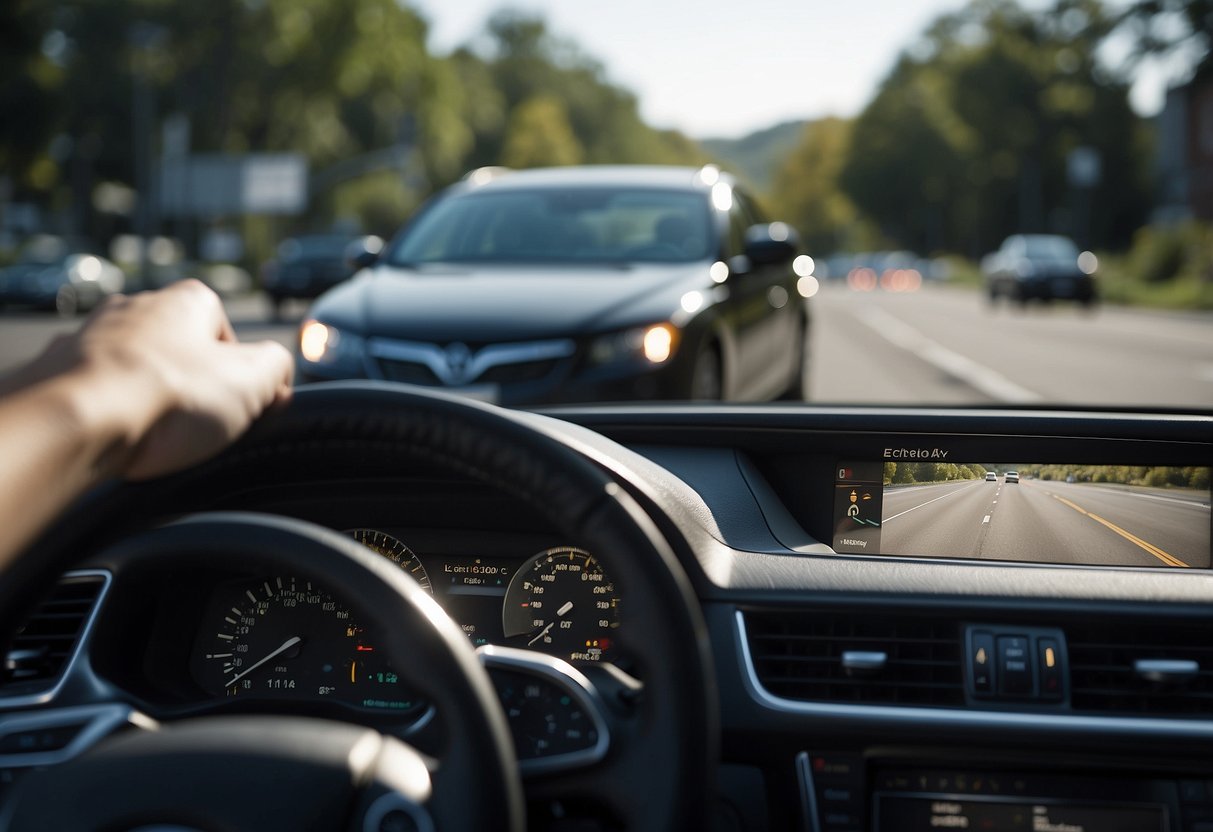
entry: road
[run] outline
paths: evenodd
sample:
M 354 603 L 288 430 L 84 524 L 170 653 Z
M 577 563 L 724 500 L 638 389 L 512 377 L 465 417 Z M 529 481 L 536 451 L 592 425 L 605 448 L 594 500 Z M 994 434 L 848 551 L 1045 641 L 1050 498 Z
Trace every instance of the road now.
M 1210 566 L 1210 495 L 1101 485 L 1030 480 L 1007 484 L 1001 478 L 995 482 L 979 481 L 885 488 L 883 499 L 881 549 L 886 554 L 910 554 L 1041 562 L 1141 566 L 1184 566 L 1206 568 Z
M 1151 311 L 1106 307 L 1088 313 L 1071 305 L 1033 306 L 1024 311 L 1001 306 L 992 310 L 978 291 L 931 285 L 914 294 L 860 293 L 829 284 L 810 302 L 814 314 L 810 398 L 821 402 L 937 404 L 996 403 L 1028 404 L 1060 402 L 1097 405 L 1213 407 L 1213 314 Z
M 914 294 L 857 293 L 829 284 L 809 302 L 813 313 L 810 372 L 810 399 L 823 402 L 917 404 L 1064 403 L 1136 406 L 1213 408 L 1213 313 L 1170 313 L 1111 308 L 1088 312 L 1062 305 L 1018 311 L 1003 307 L 992 311 L 977 291 L 931 285 Z M 36 353 L 53 335 L 76 326 L 51 315 L 9 311 L 0 314 L 0 374 Z M 269 307 L 260 298 L 229 299 L 228 310 L 241 338 L 272 338 L 290 346 L 305 305 L 289 306 L 287 322 L 268 321 Z

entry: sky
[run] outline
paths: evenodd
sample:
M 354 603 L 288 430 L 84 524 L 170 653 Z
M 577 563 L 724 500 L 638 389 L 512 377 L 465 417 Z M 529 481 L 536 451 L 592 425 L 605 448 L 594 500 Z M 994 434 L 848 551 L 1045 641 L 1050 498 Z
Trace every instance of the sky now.
M 430 48 L 443 54 L 476 38 L 491 14 L 503 5 L 540 14 L 554 33 L 570 38 L 606 67 L 607 78 L 637 94 L 643 118 L 654 127 L 678 129 L 695 138 L 734 138 L 785 121 L 835 115 L 847 117 L 859 114 L 901 51 L 938 16 L 960 8 L 965 0 L 737 0 L 728 4 L 706 0 L 510 0 L 410 0 L 430 24 Z M 1146 67 L 1132 89 L 1131 102 L 1140 115 L 1154 115 L 1161 106 L 1171 67 L 1153 66 Z M 1044 7 L 1042 0 L 1027 0 L 1027 7 Z

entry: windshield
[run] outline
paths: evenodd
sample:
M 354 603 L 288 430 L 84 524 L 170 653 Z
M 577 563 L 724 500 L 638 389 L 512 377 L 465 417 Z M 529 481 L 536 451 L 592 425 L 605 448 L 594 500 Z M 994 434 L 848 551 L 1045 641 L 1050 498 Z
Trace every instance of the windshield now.
M 619 190 L 554 190 L 492 194 L 473 194 L 446 199 L 424 214 L 387 257 L 388 263 L 481 262 L 516 263 L 558 261 L 591 264 L 637 261 L 688 262 L 708 258 L 713 239 L 704 195 Z
M 37 240 L 71 240 L 123 272 L 126 292 L 198 276 L 221 293 L 240 337 L 277 339 L 294 351 L 299 384 L 355 377 L 416 383 L 513 407 L 682 400 L 840 404 L 1210 409 L 1213 405 L 1213 68 L 1210 0 L 914 0 L 845 5 L 763 0 L 701 9 L 685 4 L 395 0 L 262 0 L 221 4 L 40 0 L 6 6 L 5 92 L 0 149 L 0 374 L 34 354 L 102 297 L 56 298 L 50 276 L 7 266 L 45 258 Z

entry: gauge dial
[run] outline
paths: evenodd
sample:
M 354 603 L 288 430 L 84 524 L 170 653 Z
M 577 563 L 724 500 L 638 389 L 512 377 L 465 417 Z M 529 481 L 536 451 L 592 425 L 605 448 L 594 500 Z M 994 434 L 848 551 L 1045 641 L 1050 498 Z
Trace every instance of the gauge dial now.
M 513 643 L 573 661 L 599 661 L 612 659 L 619 601 L 614 587 L 595 558 L 583 550 L 571 547 L 557 547 L 540 553 L 525 563 L 516 573 L 507 590 L 503 614 L 504 636 Z
M 363 628 L 351 620 L 349 609 L 310 582 L 292 577 L 280 577 L 259 581 L 240 581 L 221 587 L 212 600 L 204 627 L 197 638 L 192 667 L 195 678 L 213 696 L 330 701 L 361 708 L 404 711 L 418 706 L 374 643 L 367 640 Z
M 399 539 L 380 531 L 367 528 L 356 528 L 345 531 L 345 533 L 364 545 L 392 561 L 410 574 L 425 589 L 433 595 L 433 590 L 427 572 L 415 554 Z

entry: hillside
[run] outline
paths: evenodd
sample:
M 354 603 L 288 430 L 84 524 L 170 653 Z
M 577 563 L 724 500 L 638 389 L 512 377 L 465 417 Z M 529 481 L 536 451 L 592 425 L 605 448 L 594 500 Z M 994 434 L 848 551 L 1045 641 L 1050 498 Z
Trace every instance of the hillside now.
M 742 177 L 754 188 L 760 192 L 767 192 L 780 164 L 801 138 L 808 121 L 800 120 L 786 122 L 758 131 L 737 139 L 704 139 L 699 141 L 700 146 L 727 167 Z

